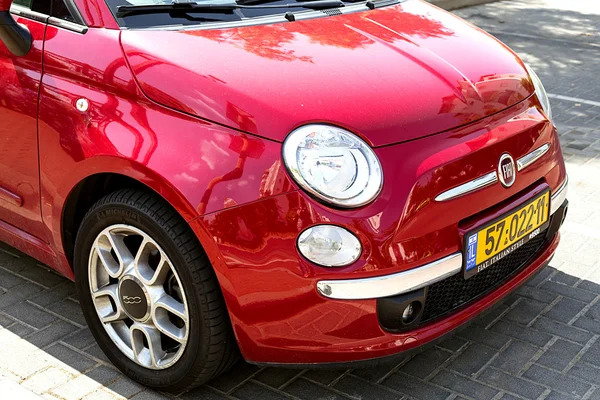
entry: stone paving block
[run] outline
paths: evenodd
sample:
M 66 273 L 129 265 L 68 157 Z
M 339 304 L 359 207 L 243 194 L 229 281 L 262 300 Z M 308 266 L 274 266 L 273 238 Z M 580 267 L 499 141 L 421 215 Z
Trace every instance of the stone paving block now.
M 146 389 L 142 385 L 122 375 L 121 378 L 113 382 L 106 386 L 106 389 L 116 394 L 125 398 L 129 398 Z
M 459 351 L 462 347 L 468 343 L 468 341 L 459 337 L 455 335 L 447 339 L 440 342 L 437 346 L 443 349 L 450 350 L 448 351 L 454 352 Z
M 102 386 L 102 384 L 84 375 L 80 375 L 75 378 L 51 390 L 50 393 L 58 396 L 67 400 L 78 400 L 96 390 Z
M 542 347 L 552 339 L 552 335 L 543 332 L 535 329 L 530 328 L 505 320 L 501 320 L 490 329 L 492 330 L 517 339 L 526 342 L 530 343 L 538 347 Z
M 588 318 L 585 315 L 580 317 L 572 324 L 576 327 L 583 329 L 596 334 L 600 334 L 600 320 L 599 320 Z
M 29 301 L 43 307 L 47 307 L 73 295 L 75 292 L 75 284 L 65 279 L 64 282 L 59 285 L 52 288 L 41 291 L 29 299 Z
M 47 288 L 51 288 L 60 284 L 64 282 L 65 278 L 59 275 L 47 267 L 37 264 L 28 268 L 24 268 L 19 271 L 19 275 L 24 277 L 38 284 Z
M 120 400 L 125 398 L 118 396 L 116 396 L 108 392 L 107 392 L 101 388 L 83 397 L 82 400 Z
M 340 370 L 318 369 L 311 370 L 307 370 L 303 375 L 304 378 L 324 385 L 328 385 L 341 377 L 347 370 Z
M 564 370 L 583 348 L 582 346 L 559 339 L 548 349 L 544 353 L 535 363 L 560 371 Z
M 548 318 L 542 317 L 535 322 L 532 327 L 549 334 L 559 336 L 572 341 L 582 344 L 586 343 L 594 336 L 589 331 L 589 329 L 578 329 L 576 320 L 575 327 Z
M 259 367 L 240 361 L 242 362 L 237 363 L 228 374 L 218 377 L 210 382 L 209 385 L 223 392 L 228 392 L 241 383 L 259 371 Z
M 44 350 L 47 354 L 55 358 L 59 361 L 65 364 L 71 368 L 75 371 L 80 372 L 84 372 L 90 369 L 96 365 L 96 361 L 89 358 L 84 355 L 74 351 L 61 344 L 54 344 Z
M 289 399 L 282 392 L 276 391 L 274 389 L 263 386 L 251 381 L 246 383 L 232 393 L 236 397 L 242 399 L 250 399 L 280 400 Z M 203 400 L 206 397 L 202 397 Z
M 72 334 L 67 336 L 62 339 L 62 342 L 79 349 L 87 348 L 88 347 L 96 342 L 89 328 L 85 327 L 81 328 Z
M 18 320 L 36 328 L 40 329 L 56 321 L 58 318 L 26 302 L 21 302 L 5 310 L 6 314 Z
M 104 352 L 101 349 L 98 344 L 94 344 L 83 350 L 85 353 L 99 360 L 103 361 L 107 363 L 110 363 L 110 361 L 106 356 Z
M 553 302 L 558 297 L 558 293 L 553 293 L 550 291 L 537 288 L 529 286 L 522 286 L 516 293 L 519 297 L 523 297 L 527 299 L 532 299 L 544 303 L 549 304 Z M 546 282 L 542 287 L 543 289 L 546 284 L 551 283 L 556 284 L 552 282 Z
M 185 393 L 178 397 L 183 400 L 221 400 L 230 399 L 233 397 L 226 397 L 216 392 L 212 389 L 207 388 L 206 386 L 202 386 L 202 387 L 195 389 L 192 391 Z M 258 400 L 261 397 L 257 397 Z
M 474 341 L 495 349 L 499 349 L 506 345 L 509 341 L 510 337 L 488 330 L 476 325 L 470 326 L 459 334 L 461 337 L 471 341 Z
M 7 289 L 11 289 L 12 287 L 28 282 L 22 278 L 17 276 L 12 273 L 0 268 L 0 287 Z
M 486 368 L 477 379 L 490 385 L 527 398 L 534 399 L 542 395 L 546 390 L 544 387 L 528 381 L 508 374 L 502 371 L 492 368 Z
M 87 372 L 85 375 L 94 380 L 100 383 L 104 386 L 115 381 L 123 375 L 114 367 L 109 367 L 101 365 Z
M 553 292 L 569 298 L 583 302 L 588 303 L 592 302 L 597 296 L 597 295 L 591 292 L 584 290 L 581 288 L 568 286 L 564 284 L 558 283 L 552 281 L 548 281 L 543 284 L 541 288 L 550 292 Z
M 525 367 L 532 358 L 540 349 L 524 342 L 517 341 L 513 341 L 510 345 L 493 360 L 491 364 L 495 367 L 515 375 Z
M 168 398 L 166 395 L 156 392 L 148 390 L 139 393 L 132 397 L 131 398 L 130 400 L 168 400 Z
M 42 348 L 57 341 L 75 331 L 78 328 L 71 324 L 61 320 L 56 320 L 55 322 L 43 329 L 31 334 L 26 337 L 26 340 L 37 347 Z
M 34 329 L 19 322 L 14 322 L 14 323 L 7 327 L 6 329 L 10 331 L 16 335 L 20 337 L 25 337 L 35 332 L 35 329 Z
M 399 369 L 404 373 L 423 379 L 424 379 L 438 368 L 453 355 L 449 352 L 438 347 L 433 348 L 428 350 L 417 355 Z
M 593 384 L 600 384 L 600 366 L 595 366 L 590 364 L 583 361 L 579 361 L 566 373 L 570 376 L 573 376 Z
M 550 282 L 557 284 L 561 284 L 565 286 L 572 286 L 576 284 L 579 280 L 577 277 L 572 275 L 568 274 L 561 270 L 559 270 L 556 274 L 551 277 L 549 281 Z M 549 288 L 546 286 L 548 282 L 541 286 L 546 289 Z
M 36 393 L 41 394 L 65 383 L 73 379 L 74 375 L 59 368 L 55 367 L 51 367 L 30 377 L 23 382 L 23 386 Z
M 486 346 L 477 343 L 473 343 L 462 352 L 454 361 L 449 364 L 447 368 L 465 375 L 473 375 L 482 369 L 495 355 L 496 351 Z
M 375 367 L 371 368 L 358 368 L 352 370 L 352 374 L 368 381 L 373 382 L 377 382 L 387 376 L 390 372 L 397 364 L 380 364 Z
M 255 375 L 253 379 L 260 382 L 265 384 L 271 387 L 277 388 L 281 386 L 302 372 L 302 371 L 296 369 L 274 368 L 266 368 L 256 375 Z
M 387 378 L 383 383 L 383 385 L 416 399 L 423 400 L 445 399 L 452 393 L 448 390 L 431 384 L 401 373 L 394 373 Z
M 545 316 L 560 322 L 567 323 L 572 319 L 587 306 L 587 304 L 579 301 L 567 298 L 562 298 L 559 302 L 552 307 L 549 311 L 545 313 Z
M 345 399 L 346 397 L 334 391 L 302 378 L 300 378 L 295 380 L 285 387 L 283 391 L 297 397 L 304 399 L 315 399 L 322 398 L 330 400 L 338 400 Z
M 0 296 L 0 310 L 6 311 L 8 308 L 12 308 L 13 305 L 22 301 L 30 297 L 34 294 L 41 291 L 43 288 L 38 285 L 29 282 L 25 282 L 14 287 L 8 292 Z
M 86 322 L 81 310 L 80 305 L 68 299 L 66 299 L 48 306 L 48 309 L 81 326 L 85 326 Z
M 530 299 L 521 302 L 507 313 L 505 317 L 507 320 L 515 322 L 519 324 L 526 325 L 530 323 L 536 319 L 547 306 L 545 303 Z
M 392 390 L 388 389 L 384 386 L 370 383 L 350 375 L 346 375 L 334 385 L 336 389 L 353 397 L 359 398 L 362 400 L 397 400 L 403 396 Z
M 522 376 L 526 378 L 549 387 L 556 391 L 578 396 L 583 396 L 591 388 L 590 384 L 575 380 L 569 377 L 537 365 L 533 365 Z
M 432 379 L 432 382 L 458 393 L 464 394 L 475 399 L 481 400 L 492 399 L 499 394 L 500 391 L 489 386 L 453 373 L 448 371 L 442 371 Z

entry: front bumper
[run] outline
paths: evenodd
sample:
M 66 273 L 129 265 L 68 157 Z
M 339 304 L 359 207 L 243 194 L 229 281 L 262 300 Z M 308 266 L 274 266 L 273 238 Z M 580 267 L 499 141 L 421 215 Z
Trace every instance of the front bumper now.
M 206 251 L 219 279 L 236 337 L 243 355 L 248 362 L 299 365 L 340 363 L 384 357 L 414 349 L 432 341 L 460 326 L 489 307 L 531 276 L 551 258 L 560 238 L 557 233 L 536 250 L 537 255 L 499 287 L 442 317 L 409 331 L 392 332 L 382 326 L 378 311 L 378 297 L 413 290 L 432 279 L 456 278 L 459 255 L 463 246 L 461 229 L 469 229 L 488 222 L 530 199 L 534 192 L 550 188 L 557 197 L 566 174 L 558 137 L 554 129 L 539 110 L 535 97 L 515 107 L 478 123 L 420 140 L 375 149 L 385 171 L 403 171 L 399 174 L 388 174 L 381 194 L 372 204 L 355 210 L 335 210 L 322 205 L 299 190 L 286 192 L 203 216 L 190 223 Z M 349 267 L 325 268 L 312 264 L 299 255 L 296 245 L 298 234 L 307 228 L 319 224 L 335 224 L 348 229 L 358 237 L 363 246 L 363 255 Z M 547 143 L 550 148 L 535 162 L 518 173 L 518 178 L 512 188 L 491 184 L 474 193 L 439 202 L 436 196 L 496 169 L 500 155 L 508 151 L 518 160 Z M 394 288 L 394 284 L 363 289 L 359 299 L 352 298 L 352 291 L 346 291 L 345 298 L 328 298 L 326 287 L 319 293 L 319 282 L 335 281 L 368 282 L 418 269 L 428 264 L 427 273 L 406 281 L 412 283 Z M 264 186 L 269 189 L 288 178 L 278 162 L 263 175 Z
M 459 252 L 420 267 L 399 273 L 369 278 L 341 280 L 325 280 L 317 282 L 317 289 L 321 295 L 333 299 L 354 300 L 389 297 L 411 292 L 428 286 L 461 272 L 463 264 L 463 254 Z M 568 177 L 561 186 L 552 193 L 550 213 L 552 217 L 565 204 L 568 188 Z

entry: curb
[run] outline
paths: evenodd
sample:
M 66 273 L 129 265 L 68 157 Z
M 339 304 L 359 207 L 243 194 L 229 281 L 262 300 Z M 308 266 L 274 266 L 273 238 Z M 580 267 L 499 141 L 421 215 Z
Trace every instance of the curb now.
M 500 0 L 427 0 L 431 3 L 437 6 L 446 10 L 452 10 L 478 5 L 494 2 Z

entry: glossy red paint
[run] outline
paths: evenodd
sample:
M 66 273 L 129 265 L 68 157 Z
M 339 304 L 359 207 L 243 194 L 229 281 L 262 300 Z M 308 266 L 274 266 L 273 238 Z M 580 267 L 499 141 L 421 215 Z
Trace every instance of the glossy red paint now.
M 234 128 L 280 141 L 291 131 L 301 125 L 316 121 L 342 126 L 360 135 L 373 146 L 388 145 L 436 133 L 478 120 L 514 105 L 529 96 L 533 90 L 521 61 L 502 44 L 481 31 L 434 7 L 414 0 L 401 5 L 338 17 L 224 30 L 144 31 L 123 31 L 122 38 L 123 48 L 142 91 L 149 97 L 162 104 Z M 485 60 L 478 57 L 475 48 L 485 50 Z M 181 48 L 195 48 L 193 52 L 182 52 Z
M 75 0 L 89 28 L 84 34 L 19 17 L 34 35 L 33 50 L 24 58 L 13 57 L 0 43 L 0 160 L 0 238 L 72 278 L 65 223 L 76 211 L 68 206 L 84 180 L 103 174 L 123 175 L 144 185 L 166 199 L 192 226 L 214 267 L 227 303 L 236 336 L 246 360 L 257 362 L 302 363 L 350 361 L 390 355 L 428 342 L 469 320 L 515 288 L 550 259 L 559 241 L 558 235 L 532 264 L 493 293 L 443 320 L 406 334 L 387 334 L 378 323 L 374 300 L 342 301 L 325 299 L 315 291 L 316 280 L 368 277 L 408 270 L 461 250 L 465 230 L 498 216 L 548 186 L 555 191 L 567 176 L 556 131 L 544 115 L 522 63 L 515 54 L 489 36 L 454 17 L 417 0 L 373 11 L 293 23 L 220 30 L 152 31 L 120 31 L 104 0 Z M 385 175 L 384 189 L 373 203 L 355 210 L 335 210 L 313 200 L 290 179 L 281 160 L 281 142 L 293 128 L 311 122 L 330 122 L 352 130 L 374 145 Z M 324 222 L 345 226 L 360 238 L 364 251 L 360 259 L 349 267 L 329 270 L 309 263 L 297 254 L 296 238 L 304 228 Z M 508 189 L 495 185 L 445 204 L 432 200 L 440 193 L 496 169 L 499 156 L 507 151 L 516 159 L 549 142 L 552 149 L 529 168 L 519 173 L 515 184 Z M 90 109 L 82 113 L 74 106 L 79 98 L 89 99 Z

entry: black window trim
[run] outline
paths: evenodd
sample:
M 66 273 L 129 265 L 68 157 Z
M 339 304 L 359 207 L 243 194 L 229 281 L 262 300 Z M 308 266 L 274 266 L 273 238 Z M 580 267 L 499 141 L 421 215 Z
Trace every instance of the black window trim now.
M 75 32 L 77 33 L 84 34 L 89 30 L 83 19 L 77 7 L 72 0 L 64 0 L 66 5 L 76 22 L 73 22 L 54 17 L 34 11 L 26 7 L 13 3 L 11 6 L 11 13 L 39 22 L 44 23 Z

